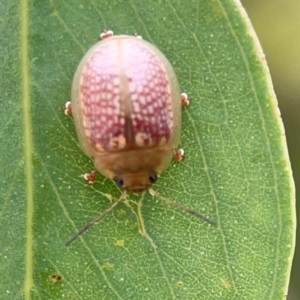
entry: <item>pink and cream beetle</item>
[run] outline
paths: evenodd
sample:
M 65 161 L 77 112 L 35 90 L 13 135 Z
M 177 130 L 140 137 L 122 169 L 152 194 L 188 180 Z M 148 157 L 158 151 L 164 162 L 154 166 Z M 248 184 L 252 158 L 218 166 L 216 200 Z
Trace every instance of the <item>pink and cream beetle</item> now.
M 75 127 L 81 148 L 86 155 L 93 158 L 95 169 L 105 176 L 115 181 L 124 191 L 121 197 L 109 208 L 81 230 L 70 240 L 65 244 L 68 245 L 91 226 L 98 221 L 122 200 L 126 197 L 126 192 L 141 192 L 150 189 L 150 193 L 173 205 L 213 224 L 210 220 L 161 196 L 150 188 L 157 178 L 169 166 L 174 155 L 177 160 L 182 160 L 183 150 L 175 151 L 180 141 L 181 127 L 181 106 L 189 104 L 187 94 L 180 94 L 178 82 L 174 71 L 168 60 L 156 47 L 140 38 L 137 34 L 133 36 L 122 35 L 114 36 L 112 31 L 104 30 L 101 36 L 103 40 L 94 45 L 83 57 L 74 76 L 72 87 L 71 104 L 67 102 L 64 113 L 73 115 Z M 85 175 L 87 182 L 93 182 L 96 171 Z

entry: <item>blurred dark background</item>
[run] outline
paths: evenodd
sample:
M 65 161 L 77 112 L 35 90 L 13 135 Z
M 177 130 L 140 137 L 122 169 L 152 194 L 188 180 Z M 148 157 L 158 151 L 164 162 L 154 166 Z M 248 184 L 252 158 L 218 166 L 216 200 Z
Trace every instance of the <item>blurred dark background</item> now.
M 263 48 L 268 64 L 279 104 L 286 133 L 289 153 L 295 182 L 296 190 L 300 190 L 300 158 L 299 154 L 300 144 L 300 0 L 241 0 L 243 5 L 246 10 Z M 300 243 L 297 244 L 295 253 L 290 283 L 288 300 L 300 300 Z M 297 240 L 300 241 L 300 231 L 297 232 Z M 296 205 L 299 212 L 300 206 L 299 200 Z

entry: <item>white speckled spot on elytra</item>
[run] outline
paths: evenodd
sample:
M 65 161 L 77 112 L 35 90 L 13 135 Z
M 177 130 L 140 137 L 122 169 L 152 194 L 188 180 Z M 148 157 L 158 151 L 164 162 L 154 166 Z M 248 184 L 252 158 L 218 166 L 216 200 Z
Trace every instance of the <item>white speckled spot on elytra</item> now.
M 135 137 L 135 141 L 138 146 L 141 147 L 145 145 L 147 140 L 148 145 L 152 145 L 153 143 L 152 138 L 151 140 L 151 135 L 144 132 L 138 132 Z
M 119 77 L 114 77 L 113 82 L 112 80 L 113 85 L 117 87 L 119 90 L 120 81 Z
M 116 137 L 111 137 L 109 140 L 108 146 L 110 150 L 120 150 L 125 148 L 126 144 L 126 140 L 124 136 L 122 135 L 120 135 Z
M 134 93 L 136 88 L 135 83 L 131 82 L 129 82 L 129 89 L 131 93 Z

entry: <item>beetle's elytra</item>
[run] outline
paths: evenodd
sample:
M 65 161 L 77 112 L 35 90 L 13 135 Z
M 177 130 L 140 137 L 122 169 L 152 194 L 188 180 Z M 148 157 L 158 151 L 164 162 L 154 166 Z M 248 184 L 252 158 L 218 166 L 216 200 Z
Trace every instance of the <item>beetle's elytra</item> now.
M 173 156 L 180 161 L 184 155 L 183 150 L 174 151 L 179 144 L 181 129 L 181 105 L 188 105 L 189 99 L 186 94 L 180 94 L 177 80 L 172 67 L 164 55 L 154 46 L 136 36 L 130 36 L 122 35 L 113 37 L 110 31 L 105 31 L 102 35 L 103 40 L 95 45 L 85 54 L 78 67 L 73 80 L 71 102 L 65 106 L 65 113 L 73 115 L 76 130 L 81 147 L 85 154 L 93 158 L 96 169 L 105 176 L 115 181 L 124 191 L 120 198 L 94 220 L 88 224 L 73 236 L 66 244 L 67 246 L 110 211 L 121 201 L 126 197 L 126 191 L 133 192 L 139 192 L 150 189 L 150 193 L 172 205 L 213 224 L 209 219 L 170 200 L 161 196 L 152 190 L 151 185 L 157 180 L 157 175 L 163 172 L 169 165 Z M 84 176 L 89 183 L 94 181 L 95 171 Z
M 159 174 L 163 172 L 169 165 L 172 159 L 174 149 L 179 145 L 181 126 L 181 97 L 177 80 L 172 67 L 163 54 L 154 45 L 133 36 L 120 35 L 118 36 L 110 36 L 93 46 L 86 54 L 81 61 L 74 76 L 72 88 L 72 112 L 79 141 L 83 152 L 94 159 L 95 168 L 105 176 L 113 180 L 125 190 L 135 192 L 149 189 Z

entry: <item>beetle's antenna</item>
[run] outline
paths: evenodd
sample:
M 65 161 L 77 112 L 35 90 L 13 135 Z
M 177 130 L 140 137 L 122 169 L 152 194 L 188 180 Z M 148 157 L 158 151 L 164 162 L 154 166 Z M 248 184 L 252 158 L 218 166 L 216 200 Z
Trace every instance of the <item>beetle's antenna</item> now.
M 118 200 L 114 202 L 111 206 L 102 213 L 89 223 L 80 230 L 70 239 L 64 244 L 67 246 L 68 246 L 92 226 L 98 222 L 99 221 L 116 206 L 123 200 L 125 199 L 126 195 L 126 191 L 124 191 Z
M 197 217 L 202 220 L 216 227 L 217 225 L 217 223 L 198 213 L 183 206 L 169 199 L 162 196 L 151 188 L 149 190 L 150 194 L 158 198 L 159 199 L 164 201 L 169 204 L 186 212 L 192 215 Z

